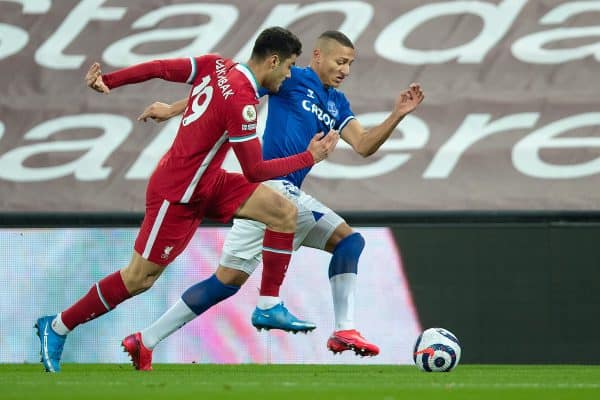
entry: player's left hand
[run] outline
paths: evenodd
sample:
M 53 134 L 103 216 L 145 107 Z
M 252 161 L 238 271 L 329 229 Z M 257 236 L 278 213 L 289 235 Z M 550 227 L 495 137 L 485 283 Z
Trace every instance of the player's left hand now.
M 333 151 L 338 142 L 339 138 L 339 133 L 334 130 L 330 130 L 326 136 L 321 131 L 315 135 L 309 144 L 307 149 L 313 157 L 315 164 L 327 158 Z
M 412 83 L 407 90 L 402 91 L 396 101 L 395 107 L 397 111 L 404 115 L 409 113 L 416 109 L 419 104 L 423 101 L 424 95 L 420 84 L 416 83 Z

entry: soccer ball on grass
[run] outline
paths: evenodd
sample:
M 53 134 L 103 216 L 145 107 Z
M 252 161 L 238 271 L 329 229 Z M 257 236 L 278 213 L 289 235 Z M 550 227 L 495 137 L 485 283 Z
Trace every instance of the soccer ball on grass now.
M 461 349 L 460 344 L 456 336 L 446 329 L 440 328 L 429 328 L 422 332 L 419 336 L 414 346 L 413 359 L 416 365 L 420 370 L 428 372 L 450 372 L 459 362 L 461 355 Z

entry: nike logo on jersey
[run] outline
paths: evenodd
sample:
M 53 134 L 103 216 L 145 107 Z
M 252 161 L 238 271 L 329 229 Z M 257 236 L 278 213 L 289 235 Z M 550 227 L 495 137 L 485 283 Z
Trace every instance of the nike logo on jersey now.
M 327 113 L 322 110 L 317 104 L 312 103 L 308 100 L 302 100 L 302 105 L 303 109 L 314 114 L 318 120 L 323 122 L 327 126 L 331 129 L 334 129 L 335 124 L 336 120 Z

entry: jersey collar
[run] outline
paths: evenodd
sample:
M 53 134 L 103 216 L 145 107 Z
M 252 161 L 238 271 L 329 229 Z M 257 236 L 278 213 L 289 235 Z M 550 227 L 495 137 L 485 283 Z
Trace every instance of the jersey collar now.
M 306 69 L 311 72 L 312 78 L 312 79 L 316 81 L 323 89 L 326 93 L 328 93 L 333 89 L 335 89 L 333 87 L 323 84 L 323 83 L 317 73 L 309 66 L 307 66 Z
M 255 75 L 247 65 L 240 63 L 235 66 L 235 68 L 239 71 L 246 77 L 253 87 L 255 92 L 255 95 L 257 99 L 259 98 L 258 85 Z

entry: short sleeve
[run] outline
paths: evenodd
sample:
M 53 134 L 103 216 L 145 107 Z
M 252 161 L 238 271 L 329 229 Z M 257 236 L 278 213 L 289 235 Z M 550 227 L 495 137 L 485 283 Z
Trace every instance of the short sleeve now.
M 350 104 L 344 94 L 339 93 L 340 97 L 338 103 L 338 110 L 339 114 L 337 120 L 336 118 L 337 123 L 335 129 L 341 132 L 350 121 L 355 118 L 354 114 L 351 109 Z

